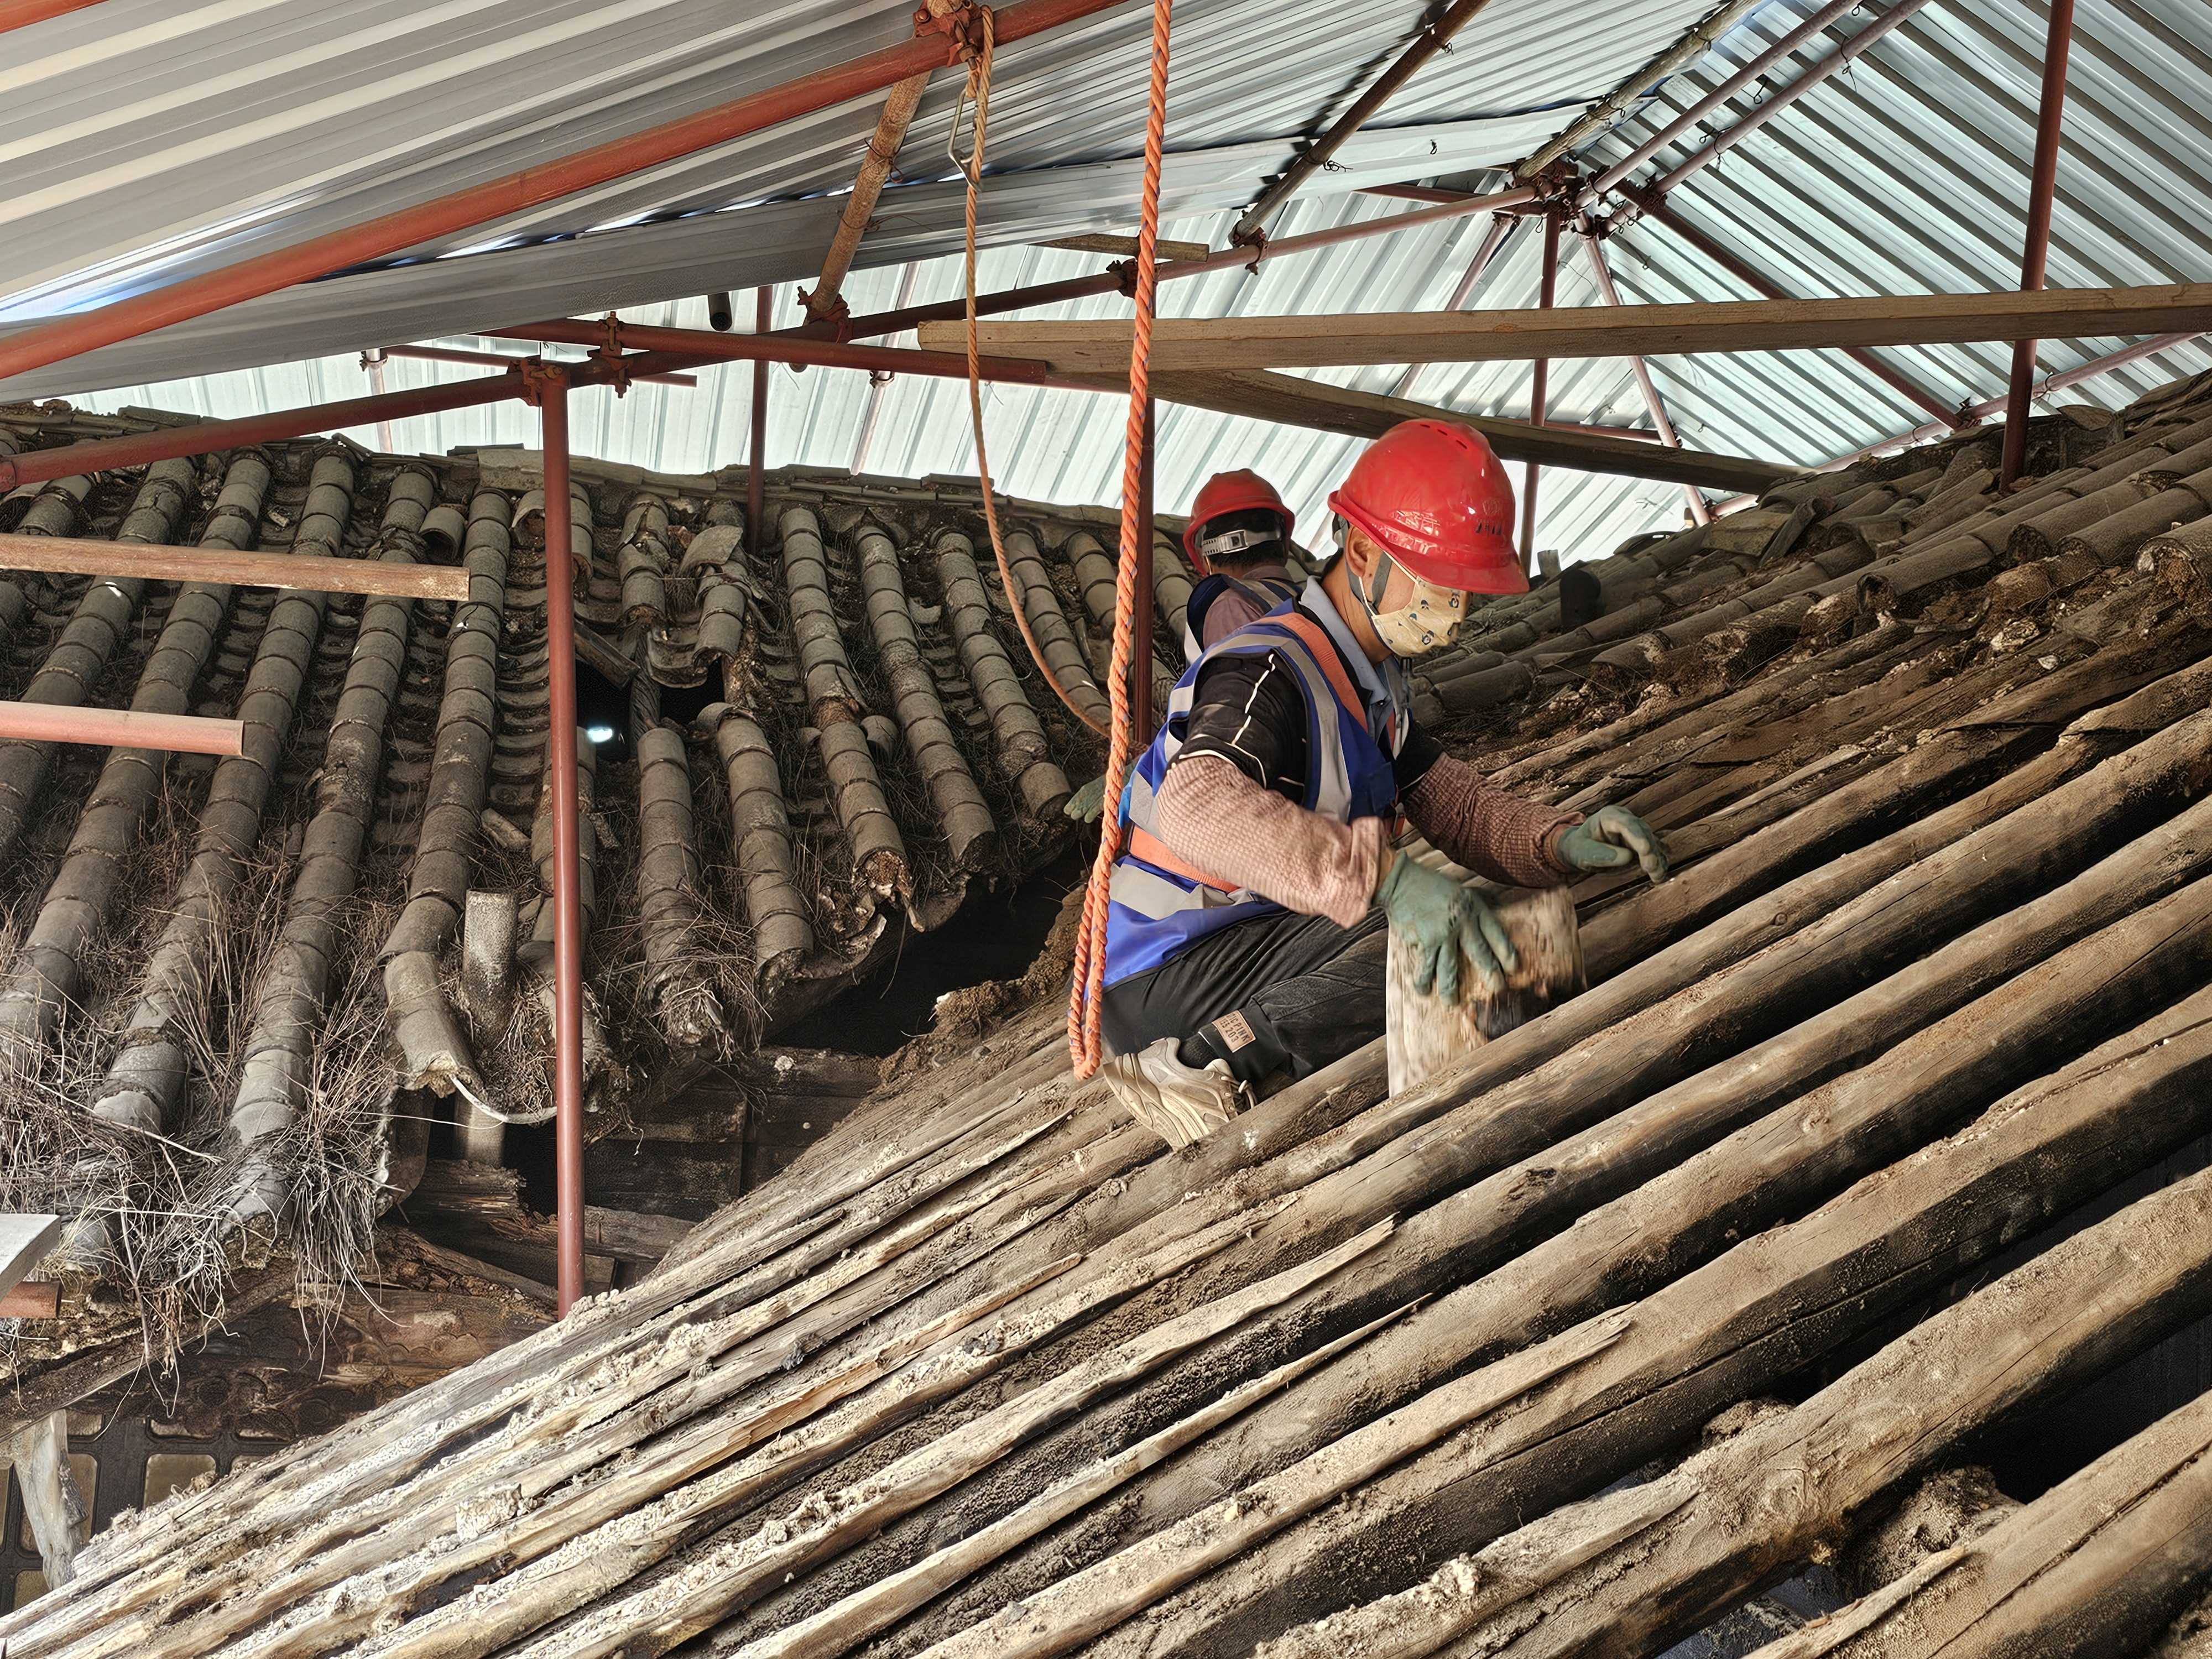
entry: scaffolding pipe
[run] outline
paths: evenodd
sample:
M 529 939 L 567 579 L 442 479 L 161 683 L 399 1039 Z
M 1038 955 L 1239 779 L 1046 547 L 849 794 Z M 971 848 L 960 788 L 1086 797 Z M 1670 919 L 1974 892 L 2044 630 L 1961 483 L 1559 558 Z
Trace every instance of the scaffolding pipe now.
M 2202 331 L 2166 334 L 2141 341 L 2047 377 L 2034 390 L 2038 401 L 2152 356 L 2202 339 Z M 1835 471 L 1865 459 L 1899 451 L 1926 440 L 1948 435 L 1952 422 L 1928 422 L 1909 431 L 1822 463 L 1809 470 L 1818 472 Z M 2007 409 L 2011 397 L 2008 392 L 1967 406 L 1958 412 L 1966 425 L 1972 425 Z
M 763 330 L 754 333 L 729 335 L 611 320 L 550 319 L 479 331 L 488 337 L 576 345 L 605 346 L 611 337 L 626 347 L 714 361 L 764 361 L 965 380 L 969 370 L 962 354 L 842 343 Z M 1048 364 L 1030 360 L 986 356 L 980 361 L 982 379 L 1083 390 L 1096 389 L 1054 378 Z
M 1521 220 L 1516 215 L 1494 214 L 1482 240 L 1443 309 L 1451 312 L 1462 310 L 1481 278 L 1504 249 Z M 1408 365 L 1389 394 L 1395 398 L 1408 398 L 1425 365 Z
M 1269 240 L 1263 251 L 1233 247 L 1216 251 L 1203 258 L 1159 265 L 1156 279 L 1161 282 L 1255 264 L 1482 212 L 1522 206 L 1538 200 L 1539 191 L 1532 185 L 1480 195 L 1452 194 L 1433 207 Z M 964 299 L 896 308 L 831 325 L 814 322 L 779 331 L 778 337 L 866 339 L 900 333 L 930 322 L 964 319 Z M 980 317 L 1127 291 L 1121 270 L 978 295 L 975 308 Z
M 380 348 L 363 351 L 361 362 L 368 381 L 372 396 L 381 396 L 386 393 L 387 387 L 383 370 L 385 355 Z M 387 417 L 376 422 L 377 448 L 383 453 L 393 453 L 395 447 L 392 424 Z
M 534 360 L 517 359 L 505 374 L 355 399 L 302 406 L 231 421 L 199 422 L 118 437 L 78 442 L 0 457 L 0 494 L 31 483 L 343 429 L 374 422 L 524 398 L 528 395 L 525 372 L 535 367 Z M 691 361 L 647 353 L 624 360 L 623 372 L 641 374 L 689 366 Z M 599 384 L 611 379 L 615 371 L 602 361 L 564 366 L 572 384 Z
M 1622 191 L 1646 217 L 1653 219 L 1763 298 L 1779 301 L 1793 297 L 1735 252 L 1679 216 L 1656 193 L 1637 186 L 1622 186 Z M 1881 382 L 1930 416 L 1954 428 L 1963 423 L 1957 411 L 1868 349 L 1851 345 L 1838 348 Z
M 2045 285 L 2075 0 L 2051 0 L 2045 52 L 2021 284 L 2022 291 L 2040 290 Z M 2024 339 L 2014 342 L 1998 483 L 2000 493 L 2011 489 L 2019 477 L 2025 460 L 2027 417 L 2033 398 L 2038 341 Z
M 1561 211 L 1554 206 L 1546 212 L 1539 307 L 1547 312 L 1554 307 L 1561 220 Z M 1537 569 L 1535 544 L 1540 475 L 1540 465 L 1531 459 L 1527 465 L 1522 514 L 1522 552 L 1527 574 L 1533 580 Z M 1536 358 L 1533 363 L 1531 394 L 1531 424 L 1544 427 L 1548 392 L 1548 358 Z
M 554 1079 L 556 1170 L 556 1285 L 559 1313 L 565 1316 L 583 1293 L 584 1185 L 584 1078 L 582 1007 L 582 916 L 579 848 L 579 786 L 568 420 L 568 381 L 565 368 L 549 365 L 540 378 L 550 711 L 549 758 L 553 852 L 554 958 Z
M 1578 149 L 1586 140 L 1626 118 L 1630 106 L 1644 98 L 1652 88 L 1701 59 L 1734 25 L 1764 4 L 1767 0 L 1729 0 L 1705 17 L 1663 52 L 1644 64 L 1516 167 L 1516 177 L 1534 178 L 1557 160 Z
M 1919 11 L 1929 0 L 1899 0 L 1897 3 L 1825 58 L 1812 65 L 1798 80 L 1769 97 L 1733 126 L 1714 137 L 1654 181 L 1648 188 L 1662 197 L 1764 128 L 1814 89 L 1851 64 L 1872 46 Z
M 1338 149 L 1370 119 L 1381 106 L 1488 3 L 1490 0 L 1455 0 L 1432 24 L 1426 25 L 1401 54 L 1327 131 L 1303 151 L 1279 179 L 1268 187 L 1240 219 L 1230 235 L 1232 244 L 1243 246 L 1264 240 L 1266 223 L 1314 172 L 1327 167 Z
M 6 0 L 0 6 L 0 34 L 85 9 L 97 0 Z
M 749 552 L 757 558 L 763 550 L 765 427 L 768 404 L 769 364 L 765 359 L 755 358 L 751 370 L 750 441 L 750 463 L 748 473 L 746 540 Z M 772 288 L 763 285 L 757 290 L 756 331 L 766 333 L 771 319 Z
M 306 406 L 230 421 L 202 422 L 0 456 L 0 495 L 25 484 L 321 433 L 405 416 L 488 404 L 522 396 L 519 368 L 503 374 L 350 400 Z
M 1668 417 L 1644 358 L 1638 354 L 1628 360 L 1659 441 L 1670 447 L 1680 447 L 1680 439 Z M 1618 307 L 1621 301 L 1604 254 L 1601 238 L 1595 234 L 1587 216 L 1582 216 L 1581 228 L 1599 295 L 1605 306 Z M 1711 514 L 1701 491 L 1686 483 L 1682 489 L 1693 524 L 1709 523 Z
M 1598 176 L 1589 185 L 1584 199 L 1594 200 L 1612 189 L 1658 153 L 1803 44 L 1863 3 L 1863 0 L 1831 0 L 1830 3 L 1796 26 L 1687 108 L 1678 113 L 1626 156 Z
M 602 143 L 331 233 L 85 312 L 52 319 L 0 339 L 0 380 L 266 295 L 460 234 L 876 92 L 949 60 L 946 42 L 933 33 L 822 70 L 629 137 Z M 995 40 L 1001 47 L 1127 2 L 1123 0 L 1017 0 L 994 11 Z
M 240 720 L 103 708 L 0 700 L 0 739 L 64 743 L 231 757 L 243 754 L 244 726 Z
M 377 348 L 382 356 L 471 366 L 508 368 L 527 359 L 499 353 L 422 345 L 398 345 Z M 677 373 L 661 374 L 635 374 L 628 377 L 634 381 L 694 387 L 699 384 L 696 375 Z

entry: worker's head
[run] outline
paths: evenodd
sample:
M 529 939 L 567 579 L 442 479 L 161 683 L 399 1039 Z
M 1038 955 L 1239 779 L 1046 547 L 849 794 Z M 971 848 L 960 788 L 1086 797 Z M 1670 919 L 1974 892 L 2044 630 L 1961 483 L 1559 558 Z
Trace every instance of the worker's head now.
M 1528 581 L 1513 541 L 1516 498 L 1504 469 L 1480 434 L 1463 423 L 1423 418 L 1392 427 L 1364 452 L 1328 503 L 1340 520 L 1346 582 L 1384 650 L 1403 658 L 1430 654 L 1449 646 L 1467 613 L 1469 596 L 1526 592 Z
M 1294 517 L 1273 485 L 1247 468 L 1215 474 L 1199 491 L 1184 532 L 1184 550 L 1200 575 L 1218 573 L 1236 577 L 1264 565 L 1287 563 Z

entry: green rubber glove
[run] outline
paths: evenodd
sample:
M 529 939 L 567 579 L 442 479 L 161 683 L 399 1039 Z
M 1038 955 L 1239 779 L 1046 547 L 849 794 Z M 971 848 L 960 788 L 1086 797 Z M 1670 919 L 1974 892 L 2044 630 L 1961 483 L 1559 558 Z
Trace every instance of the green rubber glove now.
M 1069 818 L 1079 823 L 1097 823 L 1103 815 L 1105 780 L 1102 775 L 1074 791 L 1063 805 L 1063 813 Z
M 1558 843 L 1559 856 L 1578 873 L 1624 868 L 1632 863 L 1640 864 L 1644 875 L 1653 884 L 1665 880 L 1669 872 L 1660 834 L 1622 806 L 1607 805 L 1565 832 Z
M 1475 977 L 1493 994 L 1505 989 L 1505 974 L 1517 968 L 1517 957 L 1502 922 L 1479 892 L 1399 853 L 1377 887 L 1376 896 L 1397 935 L 1412 940 L 1418 953 L 1414 981 L 1415 990 L 1456 1001 L 1460 989 L 1460 961 L 1462 951 Z

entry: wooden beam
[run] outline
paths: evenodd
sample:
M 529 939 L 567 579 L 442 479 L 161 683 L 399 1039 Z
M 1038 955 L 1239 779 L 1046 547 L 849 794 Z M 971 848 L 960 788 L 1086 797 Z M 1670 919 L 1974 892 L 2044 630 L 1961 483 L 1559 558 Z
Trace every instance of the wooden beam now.
M 54 1410 L 12 1435 L 8 1445 L 26 1520 L 33 1534 L 49 1587 L 68 1584 L 75 1577 L 74 1558 L 89 1539 L 91 1511 L 77 1487 L 69 1462 L 66 1410 Z
M 1036 246 L 1049 249 L 1087 252 L 1121 258 L 1134 257 L 1138 240 L 1133 235 L 1085 234 L 1048 240 Z M 1212 250 L 1205 243 L 1161 239 L 1156 245 L 1157 257 L 1163 261 L 1189 261 L 1206 258 Z
M 0 535 L 0 569 L 228 584 L 422 599 L 458 601 L 467 598 L 467 574 L 460 567 L 263 552 L 240 552 L 12 533 Z
M 2136 336 L 2212 328 L 2212 283 L 1990 294 L 1928 295 L 1572 308 L 1546 316 L 1529 311 L 1160 319 L 1152 337 L 1152 374 L 1179 371 L 1621 356 Z M 983 323 L 981 348 L 985 354 L 1047 360 L 1056 373 L 1073 375 L 1126 374 L 1132 324 L 1123 319 L 1091 321 L 1001 321 Z M 960 324 L 923 324 L 919 340 L 924 349 L 965 349 Z
M 1755 494 L 1797 474 L 1797 468 L 1747 458 L 1661 447 L 1570 426 L 1546 426 L 1477 416 L 1418 402 L 1356 391 L 1267 370 L 1154 372 L 1152 383 L 1160 399 L 1274 422 L 1370 439 L 1407 418 L 1443 418 L 1467 422 L 1483 433 L 1501 459 Z

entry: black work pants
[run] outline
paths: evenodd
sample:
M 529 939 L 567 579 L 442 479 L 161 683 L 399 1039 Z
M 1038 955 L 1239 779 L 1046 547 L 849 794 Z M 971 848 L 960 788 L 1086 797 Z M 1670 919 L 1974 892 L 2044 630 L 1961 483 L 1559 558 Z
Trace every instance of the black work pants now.
M 1133 1054 L 1164 1036 L 1177 1038 L 1187 1065 L 1223 1057 L 1239 1080 L 1255 1083 L 1280 1069 L 1302 1079 L 1384 1033 L 1387 920 L 1378 908 L 1348 930 L 1324 919 L 1288 912 L 1253 920 L 1210 935 L 1161 965 L 1107 988 L 1101 1006 L 1101 1034 L 1112 1054 Z

